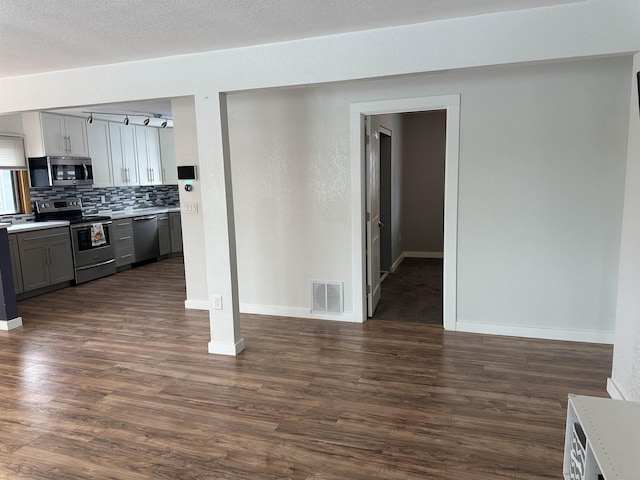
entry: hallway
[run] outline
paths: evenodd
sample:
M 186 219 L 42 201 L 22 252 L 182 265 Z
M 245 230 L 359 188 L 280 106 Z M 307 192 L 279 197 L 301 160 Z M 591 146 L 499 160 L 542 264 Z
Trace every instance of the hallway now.
M 443 260 L 431 258 L 405 258 L 395 272 L 388 275 L 382 283 L 382 293 L 380 302 L 374 314 L 373 319 L 442 325 L 443 321 L 443 298 L 442 294 Z

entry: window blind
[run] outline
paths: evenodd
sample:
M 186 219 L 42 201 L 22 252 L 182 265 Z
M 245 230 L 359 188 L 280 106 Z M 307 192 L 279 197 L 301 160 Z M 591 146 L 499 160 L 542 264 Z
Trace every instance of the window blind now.
M 26 169 L 26 164 L 23 138 L 20 136 L 0 135 L 0 169 Z

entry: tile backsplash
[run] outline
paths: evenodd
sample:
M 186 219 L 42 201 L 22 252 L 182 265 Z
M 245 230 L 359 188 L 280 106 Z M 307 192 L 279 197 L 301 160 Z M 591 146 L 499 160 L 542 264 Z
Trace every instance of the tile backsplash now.
M 39 201 L 47 201 L 78 197 L 82 198 L 83 214 L 97 214 L 104 211 L 112 211 L 112 212 L 143 208 L 173 206 L 179 206 L 179 193 L 177 185 L 161 185 L 157 186 L 115 187 L 93 188 L 71 187 L 58 187 L 30 189 L 32 204 Z M 0 221 L 9 221 L 15 223 L 33 220 L 34 215 L 21 215 L 7 215 L 0 217 Z M 101 202 L 103 196 L 105 201 Z

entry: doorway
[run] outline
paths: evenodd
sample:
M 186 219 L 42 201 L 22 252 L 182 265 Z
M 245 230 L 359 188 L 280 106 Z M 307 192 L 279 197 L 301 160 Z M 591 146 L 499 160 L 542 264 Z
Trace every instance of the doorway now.
M 354 279 L 354 317 L 366 321 L 367 313 L 368 293 L 374 291 L 375 287 L 367 282 L 367 263 L 372 256 L 367 253 L 372 251 L 367 239 L 366 231 L 371 227 L 367 223 L 367 177 L 366 172 L 369 165 L 367 161 L 365 137 L 366 116 L 433 110 L 445 110 L 447 114 L 446 127 L 446 146 L 445 163 L 446 167 L 444 205 L 444 227 L 443 300 L 443 327 L 448 330 L 456 330 L 456 303 L 457 237 L 458 166 L 459 148 L 459 116 L 460 94 L 429 97 L 423 97 L 351 104 L 352 158 L 352 217 L 363 221 L 353 223 Z
M 444 199 L 446 128 L 446 110 L 432 110 L 423 112 L 400 113 L 375 117 L 371 123 L 378 126 L 379 138 L 370 141 L 380 141 L 380 250 L 381 290 L 380 301 L 373 313 L 368 312 L 369 318 L 408 322 L 442 325 L 442 284 Z M 391 139 L 383 126 L 394 126 L 393 149 L 391 149 Z M 391 238 L 392 229 L 396 238 Z

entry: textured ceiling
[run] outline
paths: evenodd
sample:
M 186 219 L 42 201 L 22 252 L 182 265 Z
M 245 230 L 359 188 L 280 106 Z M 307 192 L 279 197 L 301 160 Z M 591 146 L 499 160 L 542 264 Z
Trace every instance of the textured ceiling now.
M 0 0 L 0 78 L 73 68 L 274 42 L 451 18 L 577 2 L 582 0 L 194 0 Z

